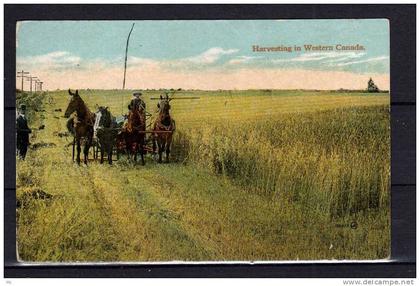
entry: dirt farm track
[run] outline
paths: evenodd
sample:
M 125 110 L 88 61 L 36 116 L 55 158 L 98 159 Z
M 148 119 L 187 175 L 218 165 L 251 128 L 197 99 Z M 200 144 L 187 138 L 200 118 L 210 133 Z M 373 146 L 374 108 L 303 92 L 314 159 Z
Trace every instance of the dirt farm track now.
M 28 115 L 33 132 L 26 161 L 17 161 L 17 217 L 18 251 L 21 260 L 28 261 L 216 261 L 339 259 L 380 259 L 390 256 L 390 157 L 389 94 L 346 93 L 341 92 L 248 90 L 244 91 L 179 91 L 175 97 L 196 97 L 200 99 L 171 100 L 171 115 L 175 118 L 177 129 L 174 135 L 170 164 L 159 164 L 148 154 L 145 166 L 131 162 L 123 156 L 111 166 L 97 162 L 79 166 L 71 160 L 71 138 L 67 132 L 64 114 L 69 98 L 67 91 L 56 91 L 18 98 L 31 109 Z M 108 106 L 114 116 L 126 111 L 132 91 L 110 90 L 79 90 L 80 95 L 92 111 L 96 104 Z M 149 98 L 159 96 L 159 91 L 145 91 L 144 96 L 148 111 L 155 114 L 157 102 Z

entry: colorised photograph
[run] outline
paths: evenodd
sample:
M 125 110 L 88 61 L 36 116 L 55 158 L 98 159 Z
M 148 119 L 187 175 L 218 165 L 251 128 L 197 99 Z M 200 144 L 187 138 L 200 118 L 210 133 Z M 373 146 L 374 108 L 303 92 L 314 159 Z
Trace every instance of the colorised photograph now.
M 269 263 L 313 261 L 389 261 L 391 253 L 390 50 L 390 31 L 388 19 L 368 19 L 174 20 L 85 20 L 17 21 L 16 29 L 16 250 L 19 262 L 29 263 L 85 263 L 90 262 L 171 263 Z

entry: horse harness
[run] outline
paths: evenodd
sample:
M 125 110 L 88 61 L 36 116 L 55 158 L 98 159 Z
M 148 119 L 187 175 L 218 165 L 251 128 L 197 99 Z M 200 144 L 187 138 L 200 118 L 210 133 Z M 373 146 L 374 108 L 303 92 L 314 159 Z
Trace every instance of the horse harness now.
M 76 119 L 75 121 L 76 125 L 78 123 L 85 123 L 86 125 L 94 127 L 95 123 L 96 114 L 89 111 L 87 111 L 88 114 L 82 117 L 77 115 L 75 118 Z M 90 116 L 89 117 L 89 112 L 92 115 Z
M 161 119 L 156 121 L 156 127 L 160 129 L 162 129 L 166 131 L 170 131 L 171 130 L 173 126 L 173 122 L 171 117 L 169 116 L 171 115 L 164 115 Z

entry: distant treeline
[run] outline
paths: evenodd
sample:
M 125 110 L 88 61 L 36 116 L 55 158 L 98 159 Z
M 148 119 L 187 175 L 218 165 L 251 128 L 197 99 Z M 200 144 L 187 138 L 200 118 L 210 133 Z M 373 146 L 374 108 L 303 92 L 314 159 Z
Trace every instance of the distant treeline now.
M 351 93 L 372 93 L 370 92 L 369 91 L 365 89 L 366 90 L 356 90 L 344 89 L 340 89 L 338 90 L 331 90 L 328 92 L 334 92 Z M 377 93 L 389 93 L 389 90 L 379 90 L 377 91 L 375 92 Z
M 369 93 L 369 91 L 365 89 L 345 89 L 329 90 L 307 89 L 246 89 L 242 90 L 238 89 L 226 90 L 222 89 L 214 90 L 187 89 L 182 89 L 180 88 L 175 90 L 173 89 L 143 89 L 139 88 L 137 89 L 128 89 L 124 90 L 120 89 L 80 89 L 87 91 L 99 91 L 103 90 L 124 91 L 129 92 L 133 91 L 138 90 L 153 92 L 168 92 L 172 93 L 183 92 L 235 92 L 248 91 L 268 92 L 266 93 L 275 92 L 331 92 L 338 93 L 336 92 L 343 93 Z M 376 93 L 389 93 L 389 90 L 380 90 Z M 54 91 L 61 91 L 59 88 Z M 18 89 L 17 92 L 21 92 Z

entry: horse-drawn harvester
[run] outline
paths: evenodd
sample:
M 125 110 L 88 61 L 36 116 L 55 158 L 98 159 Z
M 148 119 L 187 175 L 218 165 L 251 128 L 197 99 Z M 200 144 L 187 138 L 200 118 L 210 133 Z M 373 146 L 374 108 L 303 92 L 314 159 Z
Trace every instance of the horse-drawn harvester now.
M 70 117 L 71 114 L 75 112 L 76 116 L 68 121 L 67 127 L 74 136 L 72 151 L 72 160 L 80 164 L 80 156 L 82 141 L 84 141 L 84 161 L 87 165 L 90 146 L 92 147 L 93 155 L 93 160 L 99 160 L 102 164 L 106 152 L 109 164 L 112 164 L 114 154 L 118 158 L 124 153 L 136 161 L 138 153 L 140 154 L 142 163 L 144 164 L 144 155 L 150 153 L 162 163 L 162 153 L 166 152 L 166 163 L 169 159 L 172 136 L 175 130 L 175 122 L 170 115 L 170 101 L 172 100 L 168 95 L 160 96 L 159 101 L 157 105 L 158 111 L 156 118 L 140 106 L 130 109 L 128 115 L 123 115 L 116 118 L 113 117 L 107 107 L 98 107 L 98 111 L 94 113 L 90 111 L 81 98 L 77 90 L 73 94 L 69 89 L 69 94 L 72 96 L 69 105 L 66 110 L 65 117 Z

